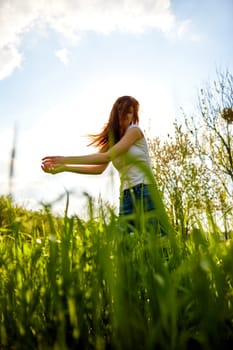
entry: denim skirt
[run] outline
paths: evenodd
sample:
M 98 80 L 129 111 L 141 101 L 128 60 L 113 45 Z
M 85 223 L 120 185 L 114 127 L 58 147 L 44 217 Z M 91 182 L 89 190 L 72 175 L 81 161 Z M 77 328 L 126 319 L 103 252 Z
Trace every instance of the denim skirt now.
M 124 190 L 121 195 L 120 200 L 120 208 L 119 215 L 122 226 L 127 227 L 127 231 L 131 232 L 136 229 L 139 230 L 148 230 L 163 234 L 164 230 L 161 230 L 161 226 L 156 216 L 156 205 L 154 200 L 153 195 L 155 189 L 153 185 L 143 184 L 139 184 L 131 188 Z
M 155 209 L 155 207 L 152 196 L 152 185 L 143 184 L 139 184 L 129 189 L 124 190 L 121 196 L 120 201 L 120 210 L 119 214 L 122 215 L 127 215 L 135 213 L 142 210 L 142 211 L 146 212 Z

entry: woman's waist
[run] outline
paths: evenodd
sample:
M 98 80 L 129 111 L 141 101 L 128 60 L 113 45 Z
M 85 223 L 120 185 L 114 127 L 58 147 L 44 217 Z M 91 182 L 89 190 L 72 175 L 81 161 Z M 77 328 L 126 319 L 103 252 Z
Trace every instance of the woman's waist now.
M 154 178 L 151 176 L 146 176 L 142 174 L 137 174 L 137 175 L 129 177 L 125 176 L 120 178 L 121 186 L 121 191 L 123 191 L 127 189 L 131 189 L 137 186 L 143 185 L 149 185 L 154 183 Z

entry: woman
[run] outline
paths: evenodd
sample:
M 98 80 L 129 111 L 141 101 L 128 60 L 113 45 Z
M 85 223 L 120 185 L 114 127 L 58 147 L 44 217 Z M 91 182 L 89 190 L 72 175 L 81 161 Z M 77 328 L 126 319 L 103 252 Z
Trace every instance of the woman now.
M 136 227 L 141 229 L 145 227 L 145 223 L 157 230 L 158 226 L 155 214 L 155 206 L 153 193 L 155 188 L 155 183 L 152 171 L 147 143 L 144 135 L 139 126 L 139 102 L 134 98 L 130 96 L 122 96 L 117 99 L 112 108 L 108 122 L 100 133 L 96 135 L 90 135 L 91 141 L 90 145 L 96 146 L 99 152 L 87 155 L 63 157 L 61 156 L 47 156 L 42 159 L 42 168 L 45 172 L 54 174 L 66 171 L 81 174 L 101 174 L 107 167 L 111 161 L 119 173 L 121 183 L 120 194 L 120 217 L 126 220 L 129 232 Z

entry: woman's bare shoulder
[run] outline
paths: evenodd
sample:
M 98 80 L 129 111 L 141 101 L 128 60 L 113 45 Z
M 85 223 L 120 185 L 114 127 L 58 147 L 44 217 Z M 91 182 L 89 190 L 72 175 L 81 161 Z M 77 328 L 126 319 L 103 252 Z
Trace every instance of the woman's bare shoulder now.
M 133 124 L 129 126 L 128 130 L 131 129 L 135 128 L 140 134 L 141 137 L 144 137 L 144 134 L 140 126 L 136 124 Z

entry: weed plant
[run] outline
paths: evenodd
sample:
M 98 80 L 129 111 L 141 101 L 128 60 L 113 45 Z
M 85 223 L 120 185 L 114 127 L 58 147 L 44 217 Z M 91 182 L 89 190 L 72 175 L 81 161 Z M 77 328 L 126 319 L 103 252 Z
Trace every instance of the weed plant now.
M 1 197 L 0 202 L 0 349 L 34 350 L 98 349 L 126 350 L 137 349 L 185 350 L 200 349 L 211 350 L 231 347 L 233 342 L 233 244 L 231 240 L 223 241 L 216 223 L 206 232 L 200 223 L 185 240 L 179 232 L 171 232 L 165 237 L 142 230 L 129 234 L 119 229 L 118 217 L 111 208 L 100 205 L 98 212 L 90 210 L 89 220 L 84 221 L 75 215 L 68 217 L 66 208 L 63 218 L 54 216 L 51 208 L 47 206 L 40 212 L 29 212 L 15 206 L 9 198 Z

